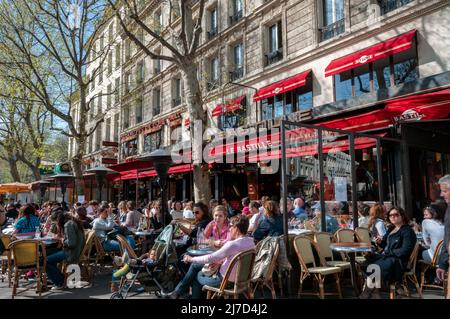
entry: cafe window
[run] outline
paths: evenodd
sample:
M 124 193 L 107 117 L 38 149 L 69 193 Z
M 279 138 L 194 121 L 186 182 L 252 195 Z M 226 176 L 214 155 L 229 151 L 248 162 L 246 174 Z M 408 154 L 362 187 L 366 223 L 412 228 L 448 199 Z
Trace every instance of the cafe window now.
M 162 130 L 159 130 L 159 131 L 145 135 L 144 140 L 144 152 L 146 153 L 151 152 L 161 147 L 162 135 Z
M 305 86 L 262 100 L 262 120 L 271 120 L 280 117 L 284 115 L 288 115 L 296 112 L 303 111 L 313 108 L 313 102 L 312 85 L 310 79 Z
M 160 89 L 154 89 L 153 92 L 153 116 L 160 114 L 161 110 L 161 93 Z
M 277 21 L 277 22 L 269 26 L 268 25 L 267 51 L 265 55 L 266 57 L 265 66 L 270 65 L 279 61 L 283 59 L 282 40 L 282 25 L 281 21 Z
M 230 112 L 231 111 L 225 111 L 219 118 L 220 123 L 219 125 L 222 129 L 237 128 L 242 126 L 245 125 L 245 120 L 247 117 L 246 99 L 245 98 L 239 103 L 241 103 L 241 107 L 240 108 Z
M 344 100 L 367 93 L 417 80 L 419 77 L 417 56 L 414 50 L 409 50 L 399 54 L 365 64 L 359 67 L 334 75 L 335 99 L 337 101 Z
M 344 0 L 323 0 L 322 5 L 323 16 L 322 17 L 323 25 L 320 29 L 320 35 L 321 41 L 327 40 L 332 38 L 344 32 L 345 31 L 344 10 Z
M 122 152 L 123 158 L 126 158 L 132 156 L 137 155 L 138 151 L 138 146 L 137 139 L 134 139 L 123 143 L 122 146 Z

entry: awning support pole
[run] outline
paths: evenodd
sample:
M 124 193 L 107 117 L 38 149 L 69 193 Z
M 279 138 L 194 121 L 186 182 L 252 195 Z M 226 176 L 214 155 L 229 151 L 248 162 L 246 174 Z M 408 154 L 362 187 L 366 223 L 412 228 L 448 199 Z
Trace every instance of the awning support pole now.
M 358 216 L 357 195 L 357 188 L 356 167 L 355 142 L 355 137 L 354 133 L 350 133 L 349 138 L 350 146 L 351 168 L 352 190 L 351 198 L 352 200 L 352 205 L 353 225 L 353 229 L 354 229 L 359 226 L 358 223 Z

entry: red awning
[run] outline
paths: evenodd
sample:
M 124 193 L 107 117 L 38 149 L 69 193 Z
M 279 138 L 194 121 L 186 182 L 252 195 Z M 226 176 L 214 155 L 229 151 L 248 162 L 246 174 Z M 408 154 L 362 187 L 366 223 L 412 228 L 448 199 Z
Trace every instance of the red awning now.
M 253 100 L 256 101 L 271 97 L 280 94 L 284 93 L 305 85 L 308 77 L 311 73 L 311 70 L 306 71 L 278 82 L 262 88 L 258 90 L 253 97 Z
M 389 56 L 409 49 L 413 47 L 415 38 L 416 30 L 411 30 L 411 31 L 372 46 L 354 53 L 332 61 L 325 69 L 325 76 L 329 76 L 343 72 L 357 67 Z
M 147 177 L 152 177 L 157 176 L 156 170 L 152 169 L 151 170 L 139 171 L 136 168 L 135 170 L 125 171 L 120 173 L 122 174 L 114 176 L 113 181 L 122 180 L 136 179 L 139 178 L 139 179 Z M 170 167 L 168 173 L 171 174 L 188 172 L 193 170 L 193 165 L 191 164 L 181 164 L 183 165 L 178 165 Z
M 219 116 L 225 113 L 232 112 L 242 108 L 242 102 L 245 98 L 245 95 L 239 97 L 226 102 L 225 101 L 225 105 L 221 104 L 217 105 L 213 110 L 212 112 L 212 116 Z
M 374 110 L 366 113 L 343 117 L 333 120 L 314 123 L 315 125 L 348 131 L 358 132 L 362 132 L 370 130 L 385 128 L 398 122 L 407 120 L 434 119 L 444 119 L 449 117 L 450 113 L 450 89 L 446 89 L 430 93 L 412 95 L 408 97 L 393 99 L 384 102 L 385 106 L 383 109 Z M 259 136 L 255 136 L 239 142 L 220 145 L 211 148 L 208 153 L 210 157 L 220 157 L 227 154 L 244 153 L 251 150 L 263 150 L 272 147 L 276 147 L 280 145 L 280 132 L 267 135 Z M 296 136 L 302 138 L 315 133 L 307 132 L 312 129 L 300 128 L 296 128 L 287 131 L 287 136 L 291 137 Z

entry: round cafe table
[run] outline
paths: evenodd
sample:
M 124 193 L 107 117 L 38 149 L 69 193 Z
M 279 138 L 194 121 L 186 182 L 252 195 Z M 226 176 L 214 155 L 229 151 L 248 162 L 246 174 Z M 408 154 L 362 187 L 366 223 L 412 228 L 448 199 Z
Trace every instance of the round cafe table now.
M 353 286 L 356 296 L 359 296 L 360 290 L 357 281 L 357 274 L 355 258 L 355 253 L 366 253 L 372 251 L 372 247 L 370 243 L 357 243 L 353 242 L 349 243 L 341 242 L 343 243 L 334 243 L 330 244 L 330 248 L 334 251 L 346 253 L 349 256 L 351 268 L 351 278 Z
M 193 257 L 197 256 L 201 256 L 210 254 L 215 252 L 217 250 L 210 247 L 200 248 L 195 247 L 197 246 L 192 246 L 187 249 L 186 254 L 187 254 Z

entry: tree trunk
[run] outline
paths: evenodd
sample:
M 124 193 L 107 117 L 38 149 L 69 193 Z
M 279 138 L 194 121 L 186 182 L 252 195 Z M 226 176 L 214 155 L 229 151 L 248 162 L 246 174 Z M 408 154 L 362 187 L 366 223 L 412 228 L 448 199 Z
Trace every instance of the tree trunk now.
M 182 69 L 182 74 L 184 83 L 186 103 L 190 117 L 190 126 L 192 155 L 192 159 L 194 170 L 194 197 L 196 202 L 201 201 L 208 205 L 211 198 L 211 192 L 210 177 L 207 169 L 202 169 L 203 159 L 203 134 L 206 128 L 207 122 L 206 114 L 202 106 L 201 92 L 197 76 L 197 70 L 195 64 L 186 61 L 186 67 Z
M 35 163 L 33 163 L 26 158 L 26 155 L 20 154 L 21 155 L 17 155 L 18 160 L 19 160 L 23 163 L 31 170 L 36 181 L 40 180 L 41 178 L 39 167 L 41 161 L 40 158 L 36 159 Z
M 21 182 L 21 180 L 17 165 L 17 160 L 10 157 L 8 160 L 9 168 L 10 166 L 10 171 L 12 178 L 14 182 Z
M 75 140 L 76 153 L 71 160 L 71 163 L 75 178 L 76 194 L 79 195 L 84 195 L 84 184 L 82 164 L 82 159 L 83 157 L 86 144 L 85 136 L 81 137 L 76 137 Z

